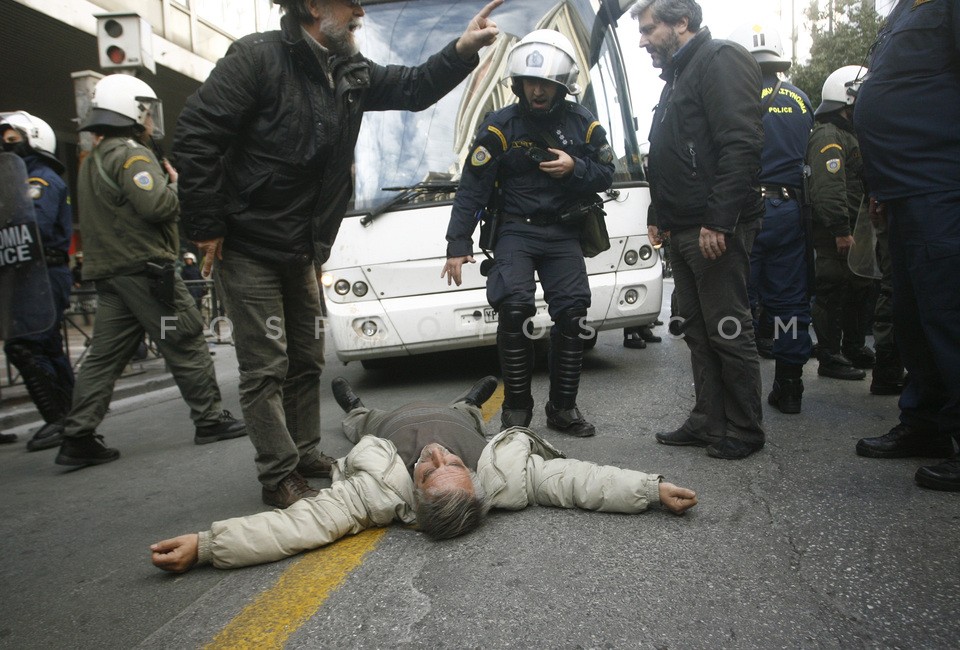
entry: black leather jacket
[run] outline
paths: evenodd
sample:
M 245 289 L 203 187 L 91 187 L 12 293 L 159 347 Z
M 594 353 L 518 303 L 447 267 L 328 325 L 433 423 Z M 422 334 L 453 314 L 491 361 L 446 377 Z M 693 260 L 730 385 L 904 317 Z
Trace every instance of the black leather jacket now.
M 459 84 L 479 62 L 477 57 L 467 64 L 457 55 L 453 41 L 419 67 L 381 66 L 359 55 L 330 58 L 328 76 L 295 21 L 284 15 L 280 31 L 252 34 L 234 42 L 203 85 L 188 100 L 178 122 L 172 151 L 180 174 L 179 188 L 184 232 L 190 240 L 199 241 L 225 236 L 225 246 L 270 263 L 322 263 L 327 259 L 353 189 L 351 169 L 363 112 L 370 110 L 421 110 L 431 105 Z
M 653 206 L 661 231 L 704 226 L 723 233 L 732 233 L 738 222 L 762 216 L 763 206 L 758 180 L 763 142 L 760 100 L 762 81 L 759 66 L 748 52 L 734 43 L 713 39 L 705 27 L 681 49 L 661 75 L 667 83 L 655 112 L 650 137 L 649 177 Z

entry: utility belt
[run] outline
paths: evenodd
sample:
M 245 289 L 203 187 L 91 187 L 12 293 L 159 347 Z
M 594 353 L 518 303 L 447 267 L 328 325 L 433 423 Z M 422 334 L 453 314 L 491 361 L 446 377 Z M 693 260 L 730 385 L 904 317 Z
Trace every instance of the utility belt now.
M 800 201 L 800 191 L 796 188 L 784 186 L 766 185 L 761 185 L 761 194 L 764 199 L 770 198 L 775 199 Z
M 503 222 L 521 222 L 529 225 L 540 226 L 549 226 L 559 223 L 558 215 L 554 214 L 519 215 L 507 213 L 502 213 L 501 217 Z
M 47 267 L 67 266 L 69 262 L 69 256 L 67 252 L 57 249 L 52 249 L 44 248 L 44 257 Z

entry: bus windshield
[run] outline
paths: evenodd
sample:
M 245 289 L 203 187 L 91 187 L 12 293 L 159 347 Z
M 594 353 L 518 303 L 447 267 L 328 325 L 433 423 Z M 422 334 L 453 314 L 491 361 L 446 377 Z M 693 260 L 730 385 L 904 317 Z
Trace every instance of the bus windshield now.
M 581 103 L 595 115 L 606 130 L 617 159 L 615 184 L 642 181 L 639 149 L 621 52 L 605 3 L 618 4 L 615 0 L 527 0 L 502 4 L 492 15 L 501 32 L 495 44 L 482 50 L 480 65 L 466 80 L 436 104 L 420 112 L 395 111 L 366 113 L 357 145 L 353 213 L 366 213 L 398 201 L 398 191 L 383 188 L 425 188 L 429 191 L 406 191 L 409 202 L 450 200 L 476 130 L 486 113 L 517 101 L 509 86 L 501 83 L 509 49 L 526 34 L 537 29 L 555 29 L 568 37 L 577 53 L 581 94 L 567 98 Z M 358 32 L 358 41 L 363 55 L 379 64 L 418 65 L 458 36 L 483 4 L 482 0 L 410 0 L 365 5 L 364 28 Z

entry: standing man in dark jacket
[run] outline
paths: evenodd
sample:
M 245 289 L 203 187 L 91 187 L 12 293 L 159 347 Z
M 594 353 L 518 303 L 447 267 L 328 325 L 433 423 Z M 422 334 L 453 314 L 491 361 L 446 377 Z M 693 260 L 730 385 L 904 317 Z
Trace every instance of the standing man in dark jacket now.
M 864 155 L 866 179 L 873 196 L 881 205 L 888 226 L 894 300 L 893 316 L 896 339 L 909 378 L 899 400 L 900 422 L 885 435 L 859 440 L 856 454 L 874 458 L 949 457 L 940 464 L 920 466 L 914 479 L 926 488 L 960 492 L 960 458 L 955 451 L 955 439 L 960 437 L 960 129 L 956 128 L 960 107 L 960 3 L 956 0 L 900 0 L 883 25 L 869 63 L 870 72 L 863 84 L 855 106 L 854 121 Z
M 494 249 L 495 259 L 487 280 L 487 300 L 499 312 L 497 344 L 504 384 L 502 428 L 530 425 L 534 400 L 531 393 L 534 350 L 529 321 L 535 314 L 535 272 L 539 277 L 551 319 L 550 394 L 545 410 L 549 427 L 577 437 L 593 436 L 596 428 L 582 417 L 577 405 L 584 341 L 590 335 L 585 323 L 591 295 L 580 239 L 581 223 L 560 220 L 586 198 L 611 186 L 614 172 L 613 154 L 603 129 L 587 108 L 565 100 L 566 93 L 579 94 L 579 69 L 573 47 L 565 36 L 553 30 L 536 30 L 525 36 L 509 53 L 505 78 L 520 101 L 488 115 L 476 133 L 469 163 L 465 167 L 447 231 L 447 260 L 441 273 L 460 286 L 463 262 L 474 262 L 472 235 L 477 223 L 476 214 L 487 205 L 496 185 L 502 210 Z
M 461 82 L 479 62 L 478 50 L 496 39 L 497 27 L 487 17 L 503 0 L 492 0 L 473 18 L 463 35 L 416 68 L 378 65 L 358 53 L 353 34 L 361 26 L 364 13 L 359 0 L 275 0 L 285 11 L 279 31 L 250 35 L 235 42 L 180 115 L 173 149 L 183 177 L 179 188 L 186 234 L 196 242 L 204 261 L 204 276 L 217 263 L 240 366 L 241 405 L 254 443 L 263 502 L 283 509 L 302 497 L 316 494 L 303 477 L 329 477 L 331 459 L 320 453 L 319 384 L 323 361 L 320 299 L 315 269 L 327 259 L 352 191 L 353 151 L 365 110 L 420 110 L 432 105 Z
M 630 12 L 639 21 L 640 47 L 648 51 L 666 83 L 654 115 L 650 138 L 650 184 L 657 225 L 648 228 L 651 241 L 659 244 L 661 232 L 669 235 L 679 313 L 691 357 L 696 397 L 694 409 L 680 429 L 656 435 L 661 444 L 705 446 L 710 457 L 741 459 L 763 448 L 760 369 L 747 290 L 750 250 L 761 225 L 763 206 L 758 176 L 763 142 L 760 105 L 761 75 L 758 64 L 740 45 L 712 38 L 708 29 L 701 28 L 702 10 L 694 0 L 640 0 Z
M 44 251 L 56 319 L 49 329 L 38 334 L 7 340 L 4 346 L 5 355 L 17 367 L 32 399 L 45 423 L 27 443 L 27 450 L 36 451 L 58 446 L 62 440 L 63 420 L 70 408 L 74 377 L 71 363 L 64 352 L 61 331 L 64 311 L 68 308 L 72 281 L 68 254 L 73 228 L 69 189 L 60 175 L 65 168 L 56 156 L 56 139 L 53 130 L 44 120 L 23 111 L 0 114 L 0 133 L 4 149 L 20 156 L 26 164 L 31 197 Z M 23 306 L 13 304 L 14 311 Z

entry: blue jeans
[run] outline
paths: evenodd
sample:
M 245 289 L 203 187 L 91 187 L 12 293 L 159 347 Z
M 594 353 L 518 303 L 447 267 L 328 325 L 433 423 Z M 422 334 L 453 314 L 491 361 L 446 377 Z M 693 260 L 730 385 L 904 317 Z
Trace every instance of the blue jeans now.
M 240 401 L 249 437 L 256 450 L 255 460 L 260 482 L 269 489 L 273 489 L 302 462 L 311 463 L 319 457 L 320 427 L 319 385 L 323 364 L 323 335 L 318 282 L 313 265 L 289 266 L 266 263 L 232 250 L 223 250 L 223 260 L 217 263 L 227 316 L 231 323 L 240 373 Z
M 714 442 L 725 436 L 756 444 L 765 442 L 762 426 L 761 380 L 747 287 L 750 268 L 749 259 L 752 245 L 762 221 L 756 219 L 737 226 L 734 234 L 726 236 L 726 251 L 716 261 L 704 258 L 699 247 L 700 227 L 671 232 L 671 250 L 679 317 L 683 318 L 684 336 L 691 354 L 696 400 L 694 407 L 682 428 L 692 435 L 706 442 Z

